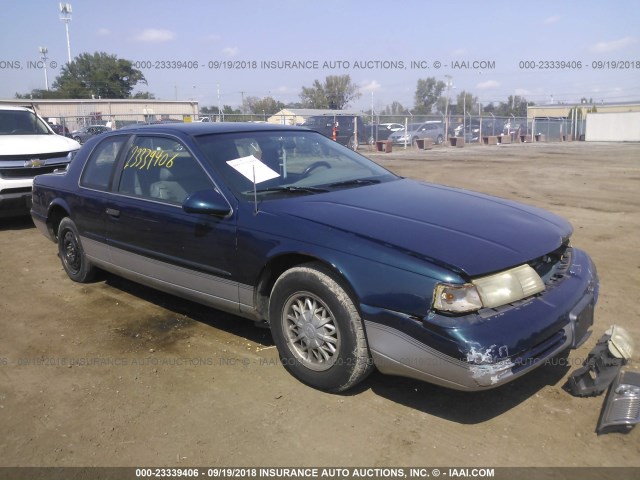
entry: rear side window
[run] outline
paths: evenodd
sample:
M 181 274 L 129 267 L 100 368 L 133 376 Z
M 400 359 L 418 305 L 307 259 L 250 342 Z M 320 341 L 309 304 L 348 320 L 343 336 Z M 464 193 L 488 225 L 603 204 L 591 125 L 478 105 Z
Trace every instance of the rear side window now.
M 81 179 L 80 184 L 85 187 L 101 190 L 108 190 L 111 180 L 116 160 L 121 149 L 129 136 L 114 136 L 106 139 L 99 144 L 93 151 L 85 166 Z

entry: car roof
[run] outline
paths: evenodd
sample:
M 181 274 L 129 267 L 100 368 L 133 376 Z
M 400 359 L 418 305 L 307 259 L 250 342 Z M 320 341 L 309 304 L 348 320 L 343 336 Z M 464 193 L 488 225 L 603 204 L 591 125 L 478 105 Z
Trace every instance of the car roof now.
M 258 131 L 308 131 L 308 129 L 299 127 L 274 124 L 239 122 L 192 122 L 190 123 L 173 123 L 148 125 L 146 124 L 126 126 L 117 131 L 134 130 L 140 133 L 146 132 L 151 133 L 182 133 L 190 135 L 196 135 Z

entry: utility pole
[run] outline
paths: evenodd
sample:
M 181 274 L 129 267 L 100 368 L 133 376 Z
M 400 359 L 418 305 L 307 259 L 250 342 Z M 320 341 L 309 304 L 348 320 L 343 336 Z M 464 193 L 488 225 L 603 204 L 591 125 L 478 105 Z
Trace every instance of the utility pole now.
M 45 78 L 45 82 L 46 90 L 49 91 L 47 65 L 46 63 L 48 59 L 47 55 L 48 51 L 47 47 L 39 47 L 39 52 L 40 52 L 43 63 L 44 72 Z
M 68 63 L 71 63 L 71 53 L 69 31 L 69 24 L 71 20 L 72 8 L 71 4 L 67 3 L 59 3 L 60 14 L 60 18 L 65 24 L 67 44 L 68 59 Z
M 445 142 L 448 141 L 448 132 L 449 120 L 448 116 L 449 98 L 451 84 L 452 76 L 450 75 L 444 75 L 447 80 L 447 93 L 445 109 Z

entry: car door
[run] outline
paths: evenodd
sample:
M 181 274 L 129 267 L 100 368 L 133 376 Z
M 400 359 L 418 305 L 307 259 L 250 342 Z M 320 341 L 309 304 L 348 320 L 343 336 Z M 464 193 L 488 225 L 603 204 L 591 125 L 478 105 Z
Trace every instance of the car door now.
M 94 148 L 84 166 L 79 182 L 81 194 L 69 201 L 77 201 L 78 205 L 73 205 L 74 221 L 80 233 L 85 252 L 89 257 L 103 261 L 110 262 L 107 244 L 106 222 L 107 218 L 106 209 L 112 183 L 119 156 L 130 136 L 123 134 L 106 138 Z
M 199 191 L 216 188 L 212 180 L 184 143 L 173 137 L 158 135 L 137 135 L 118 165 L 119 177 L 106 210 L 108 239 L 113 263 L 122 275 L 163 290 L 226 310 L 237 311 L 239 294 L 236 278 L 236 215 L 230 204 L 230 214 L 223 218 L 213 215 L 186 213 L 181 205 L 189 195 Z

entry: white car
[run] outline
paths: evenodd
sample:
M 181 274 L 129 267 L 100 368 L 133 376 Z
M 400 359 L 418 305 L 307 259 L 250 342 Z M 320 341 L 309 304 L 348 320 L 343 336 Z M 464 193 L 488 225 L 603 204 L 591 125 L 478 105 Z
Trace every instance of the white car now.
M 0 106 L 0 217 L 4 217 L 28 213 L 31 203 L 31 194 L 33 178 L 37 175 L 52 172 L 57 169 L 65 168 L 80 147 L 78 142 L 60 135 L 55 134 L 49 125 L 30 108 L 15 106 Z

